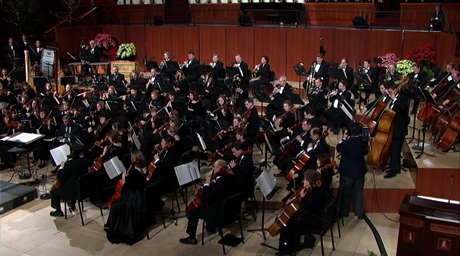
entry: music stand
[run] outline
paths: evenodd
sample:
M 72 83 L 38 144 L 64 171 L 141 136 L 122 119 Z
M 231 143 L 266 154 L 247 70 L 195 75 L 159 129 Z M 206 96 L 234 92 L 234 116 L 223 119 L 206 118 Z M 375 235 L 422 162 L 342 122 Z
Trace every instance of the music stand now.
M 358 107 L 361 111 L 362 96 L 363 88 L 364 88 L 371 85 L 370 81 L 366 80 L 364 76 L 364 74 L 358 72 L 354 72 L 355 76 L 358 86 L 359 96 L 359 100 Z
M 418 143 L 417 145 L 412 147 L 412 149 L 416 150 L 420 150 L 419 155 L 415 158 L 417 159 L 424 154 L 429 155 L 427 156 L 435 157 L 435 155 L 432 155 L 427 153 L 426 154 L 424 149 L 425 147 L 426 132 L 427 126 L 426 122 L 427 118 L 428 111 L 426 111 L 425 114 L 425 120 L 423 124 L 422 125 L 421 131 L 423 134 L 422 144 L 420 147 L 420 131 L 419 129 L 418 140 L 417 138 Z M 426 90 L 422 90 L 419 86 L 410 85 L 410 87 L 416 88 L 416 95 L 418 99 L 422 102 L 427 102 L 436 106 L 438 105 L 432 96 L 430 92 Z M 414 123 L 416 118 L 416 117 L 414 112 Z M 415 133 L 415 126 L 414 124 L 414 130 L 413 130 Z
M 265 233 L 266 229 L 264 228 L 265 212 L 265 203 L 266 199 L 270 200 L 276 193 L 278 191 L 278 187 L 276 185 L 276 180 L 270 172 L 265 169 L 259 176 L 256 180 L 257 183 L 263 195 L 262 208 L 262 216 L 261 229 L 252 229 L 248 230 L 248 232 L 252 232 L 261 231 L 263 235 L 265 242 L 267 239 Z
M 216 84 L 215 82 L 211 93 L 213 94 L 220 95 L 224 95 L 228 97 L 232 95 L 232 93 L 228 87 L 226 86 L 224 82 L 217 82 L 216 80 Z
M 227 66 L 226 69 L 227 77 L 231 78 L 233 81 L 233 77 L 238 74 L 241 75 L 240 70 L 240 68 L 231 66 Z
M 206 74 L 211 72 L 212 68 L 210 65 L 201 65 L 199 66 L 200 72 L 200 76 L 205 75 L 206 75 Z
M 301 86 L 301 77 L 303 76 L 308 77 L 308 74 L 304 66 L 302 65 L 294 65 L 292 66 L 297 75 L 298 75 L 299 79 L 299 92 L 300 94 Z
M 330 76 L 336 79 L 334 80 L 336 81 L 345 81 L 347 78 L 345 76 L 344 70 L 341 68 L 331 68 L 330 71 Z M 336 89 L 335 87 L 334 89 Z
M 267 92 L 263 91 L 262 91 L 254 90 L 255 96 L 260 103 L 261 105 L 261 113 L 263 113 L 263 102 L 267 102 L 268 104 L 272 103 L 272 99 L 271 101 L 270 97 Z
M 205 90 L 204 85 L 203 85 L 200 83 L 196 81 L 194 82 L 192 82 L 190 86 L 190 91 L 194 90 L 198 92 L 199 95 L 205 95 L 208 93 Z
M 36 88 L 36 92 L 38 93 L 42 91 L 45 87 L 45 85 L 48 81 L 48 78 L 44 76 L 35 76 L 37 77 L 33 77 L 33 82 Z
M 152 68 L 158 69 L 159 67 L 157 62 L 156 61 L 152 61 L 155 57 L 152 57 L 150 60 L 150 61 L 145 61 L 145 65 L 149 72 Z
M 121 102 L 115 101 L 105 101 L 105 103 L 109 111 L 111 111 L 113 113 L 122 113 L 123 108 L 123 104 Z
M 292 102 L 292 104 L 305 105 L 302 99 L 299 94 L 291 93 L 292 94 L 287 94 L 287 98 Z

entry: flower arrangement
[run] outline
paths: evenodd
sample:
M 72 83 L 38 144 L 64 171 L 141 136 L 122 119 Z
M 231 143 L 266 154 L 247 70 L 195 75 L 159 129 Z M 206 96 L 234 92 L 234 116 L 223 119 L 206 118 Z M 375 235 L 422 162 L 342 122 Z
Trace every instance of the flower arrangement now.
M 391 63 L 395 63 L 401 60 L 395 55 L 397 54 L 391 53 L 387 53 L 386 55 L 382 56 L 378 56 L 378 58 L 382 59 L 382 63 L 381 65 L 388 68 Z
M 409 53 L 407 54 L 406 59 L 409 60 L 419 63 L 422 62 L 428 63 L 435 64 L 436 51 L 435 50 L 434 46 L 428 43 L 424 45 L 424 46 L 411 49 Z
M 415 63 L 414 61 L 408 60 L 401 60 L 396 63 L 398 71 L 401 75 L 406 76 L 410 73 L 413 72 L 413 68 L 412 67 Z
M 118 58 L 117 54 L 118 50 L 118 48 L 115 48 L 108 50 L 105 55 L 107 56 L 106 57 L 102 57 L 101 60 L 104 61 L 110 61 L 117 60 Z
M 113 39 L 110 34 L 97 34 L 95 38 L 93 39 L 99 47 L 102 47 L 108 50 L 112 47 L 116 47 L 116 43 Z
M 130 43 L 126 44 L 122 44 L 120 45 L 118 50 L 117 55 L 120 59 L 126 59 L 132 57 L 136 55 L 136 48 L 134 44 L 133 43 Z

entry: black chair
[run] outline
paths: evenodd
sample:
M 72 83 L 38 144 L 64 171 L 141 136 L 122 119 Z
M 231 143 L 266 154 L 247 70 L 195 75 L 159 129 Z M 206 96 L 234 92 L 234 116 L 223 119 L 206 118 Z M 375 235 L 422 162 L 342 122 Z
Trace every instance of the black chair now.
M 97 176 L 97 172 L 91 172 L 81 175 L 78 179 L 78 195 L 76 199 L 77 200 L 82 226 L 85 226 L 83 217 L 84 205 L 83 200 L 84 200 L 92 196 L 96 195 L 99 205 L 101 216 L 103 216 L 101 201 L 99 197 L 99 189 Z M 65 219 L 67 219 L 67 202 L 65 202 L 64 212 L 65 214 Z
M 160 202 L 155 198 L 158 198 L 161 193 L 160 184 L 160 180 L 153 180 L 155 181 L 148 182 L 145 186 L 143 190 L 142 213 L 144 226 L 145 228 L 146 234 L 148 241 L 150 238 L 148 229 L 150 222 L 147 222 L 147 218 L 153 215 L 155 211 L 159 211 L 162 219 L 164 229 L 166 228 L 164 215 L 162 209 L 164 205 L 158 208 L 158 204 L 154 204 Z
M 234 221 L 238 220 L 240 228 L 241 240 L 244 245 L 244 239 L 242 227 L 241 216 L 242 218 L 241 210 L 241 206 L 242 202 L 241 199 L 241 195 L 238 191 L 223 200 L 221 210 L 220 208 L 219 215 L 220 219 L 219 223 L 219 233 L 221 237 L 221 242 L 224 256 L 226 255 L 223 232 L 223 228 L 229 224 L 234 222 Z M 204 245 L 205 221 L 203 221 L 202 230 L 202 245 Z
M 274 88 L 275 72 L 273 71 L 269 71 L 269 82 L 266 84 L 264 84 L 265 91 L 266 91 L 268 95 L 272 95 Z
M 320 236 L 321 244 L 322 255 L 324 256 L 324 248 L 323 237 L 330 229 L 332 242 L 333 250 L 335 252 L 335 248 L 333 232 L 333 225 L 336 220 L 337 207 L 336 206 L 336 200 L 335 198 L 331 196 L 328 202 L 325 206 L 321 217 L 317 220 L 321 222 L 321 223 L 319 227 L 315 229 L 309 230 L 307 232 L 311 234 L 316 234 Z M 297 246 L 296 244 L 296 248 L 298 248 Z M 305 235 L 308 233 L 303 234 Z

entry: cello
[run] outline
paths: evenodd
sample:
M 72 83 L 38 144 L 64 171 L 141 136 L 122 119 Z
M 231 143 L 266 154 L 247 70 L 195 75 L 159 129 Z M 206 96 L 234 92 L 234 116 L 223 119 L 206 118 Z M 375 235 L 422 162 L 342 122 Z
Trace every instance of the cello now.
M 460 111 L 456 111 L 452 116 L 445 127 L 441 132 L 438 140 L 435 144 L 444 151 L 448 151 L 452 146 L 456 140 L 457 137 L 460 131 Z
M 281 215 L 275 219 L 274 223 L 268 228 L 268 231 L 272 237 L 276 236 L 279 232 L 282 226 L 285 226 L 286 224 L 297 211 L 299 208 L 300 210 L 301 203 L 300 196 L 303 189 L 307 189 L 307 193 L 313 189 L 313 188 L 320 187 L 322 183 L 320 179 L 316 183 L 306 188 L 302 186 L 299 190 L 296 191 L 295 195 L 296 196 L 290 199 L 293 199 L 286 207 L 285 206 Z

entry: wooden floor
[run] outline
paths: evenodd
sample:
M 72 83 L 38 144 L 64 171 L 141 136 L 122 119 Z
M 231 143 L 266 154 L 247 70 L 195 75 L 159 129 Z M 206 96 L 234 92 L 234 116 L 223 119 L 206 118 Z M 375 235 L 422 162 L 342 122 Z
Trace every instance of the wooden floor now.
M 129 255 L 219 255 L 223 253 L 217 235 L 205 234 L 205 245 L 183 245 L 178 242 L 179 238 L 187 236 L 185 232 L 187 222 L 186 218 L 179 218 L 176 223 L 170 214 L 171 198 L 165 195 L 166 206 L 164 210 L 167 220 L 167 228 L 163 230 L 162 225 L 156 225 L 150 229 L 151 240 L 144 239 L 132 246 L 121 244 L 112 244 L 107 241 L 103 226 L 109 213 L 108 209 L 104 209 L 104 217 L 100 216 L 98 207 L 85 200 L 84 220 L 87 224 L 82 227 L 78 213 L 71 213 L 69 219 L 51 217 L 48 212 L 52 211 L 49 200 L 37 199 L 1 215 L 1 248 L 0 255 Z M 447 174 L 460 171 L 460 153 L 442 152 L 430 145 L 425 148 L 426 152 L 436 156 L 423 155 L 418 159 L 414 158 L 418 155 L 411 149 L 415 144 L 415 140 L 405 146 L 406 150 L 404 156 L 406 161 L 413 164 L 409 171 L 405 172 L 390 180 L 383 179 L 384 173 L 379 170 L 370 170 L 366 176 L 365 189 L 365 209 L 369 218 L 380 233 L 388 255 L 396 255 L 399 222 L 397 210 L 401 201 L 398 196 L 407 192 L 416 190 L 420 170 L 441 167 L 445 169 Z M 363 220 L 358 220 L 352 212 L 349 217 L 344 219 L 345 225 L 341 227 L 342 237 L 338 238 L 337 223 L 334 227 L 334 237 L 336 248 L 334 255 L 368 255 L 369 250 L 379 254 L 377 244 L 371 231 Z M 261 227 L 262 213 L 259 209 L 256 221 L 243 219 L 245 243 L 233 248 L 228 247 L 228 255 L 274 255 L 275 251 L 260 245 L 264 240 L 261 232 L 247 232 L 248 229 L 257 229 Z M 0 170 L 0 180 L 29 184 L 36 187 L 39 195 L 45 193 L 55 183 L 53 178 L 43 179 L 53 168 L 50 163 L 44 168 L 33 167 L 36 180 L 21 180 L 9 170 Z M 284 188 L 287 182 L 282 178 L 278 178 L 279 191 L 270 201 L 275 202 L 279 201 L 288 193 Z M 275 210 L 265 210 L 265 227 L 269 226 L 279 212 Z M 321 247 L 319 241 L 315 248 L 302 250 L 298 255 L 321 255 Z M 326 255 L 331 254 L 332 248 L 330 233 L 328 233 L 324 242 Z M 335 146 L 342 135 L 331 135 L 326 138 L 329 144 Z M 267 234 L 267 244 L 278 247 L 278 236 L 272 237 Z M 254 162 L 256 163 L 264 157 L 259 150 L 254 150 Z M 206 162 L 207 166 L 201 167 L 202 177 L 210 173 L 210 163 Z M 226 231 L 238 235 L 238 225 L 234 224 Z M 338 188 L 339 177 L 335 176 L 333 182 L 333 188 Z M 397 206 L 384 209 L 388 201 Z M 255 199 L 262 200 L 261 194 L 257 190 Z M 278 169 L 272 166 L 271 173 L 278 173 Z M 189 191 L 189 197 L 193 197 L 196 191 Z M 201 228 L 198 232 L 199 244 L 201 241 Z M 455 176 L 455 181 L 460 178 L 460 174 Z M 181 211 L 185 207 L 181 200 Z M 387 192 L 397 197 L 388 196 Z M 441 192 L 447 188 L 440 188 Z M 430 187 L 436 187 L 435 183 Z

